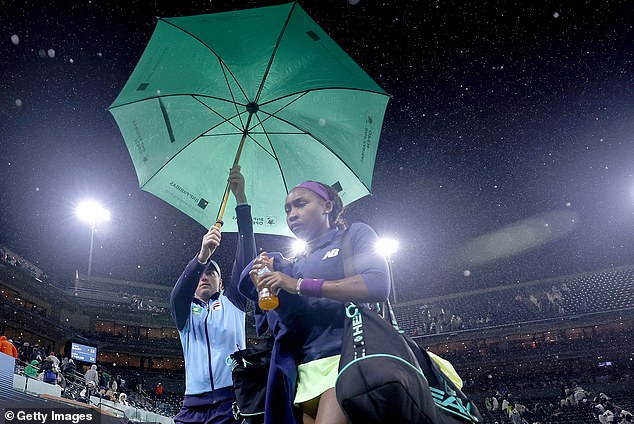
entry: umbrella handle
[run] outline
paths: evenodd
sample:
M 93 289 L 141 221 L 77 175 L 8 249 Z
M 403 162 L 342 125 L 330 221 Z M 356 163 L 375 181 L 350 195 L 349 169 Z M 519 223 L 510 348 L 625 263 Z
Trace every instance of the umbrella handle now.
M 230 185 L 228 180 L 226 186 L 226 187 L 215 225 L 219 228 L 222 226 L 222 221 L 228 200 L 230 189 Z M 247 135 L 250 122 L 254 112 L 250 112 L 247 120 L 246 127 L 247 129 L 243 131 L 243 133 L 232 167 L 238 164 L 244 144 Z

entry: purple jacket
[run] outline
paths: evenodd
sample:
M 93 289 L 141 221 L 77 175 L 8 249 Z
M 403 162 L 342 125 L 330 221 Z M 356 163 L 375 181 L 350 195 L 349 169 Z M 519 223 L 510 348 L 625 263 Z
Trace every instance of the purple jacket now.
M 275 340 L 269 374 L 265 412 L 265 424 L 287 424 L 302 423 L 294 415 L 292 404 L 296 391 L 297 365 L 317 359 L 340 354 L 341 350 L 344 320 L 344 303 L 330 299 L 299 296 L 284 291 L 279 293 L 280 305 L 276 310 L 265 313 L 256 307 L 256 320 L 258 335 L 270 328 Z M 285 259 L 278 253 L 269 254 L 274 258 L 274 269 L 295 278 L 322 278 L 326 280 L 344 279 L 344 259 L 341 249 L 344 233 L 349 232 L 352 252 L 346 252 L 347 259 L 353 261 L 355 272 L 362 275 L 369 292 L 368 302 L 386 300 L 389 293 L 389 275 L 386 260 L 375 251 L 377 236 L 373 229 L 365 224 L 355 223 L 346 231 L 333 229 L 311 244 L 311 252 L 293 260 Z M 252 263 L 242 273 L 239 285 L 240 291 L 250 299 L 257 301 L 257 293 L 248 276 Z

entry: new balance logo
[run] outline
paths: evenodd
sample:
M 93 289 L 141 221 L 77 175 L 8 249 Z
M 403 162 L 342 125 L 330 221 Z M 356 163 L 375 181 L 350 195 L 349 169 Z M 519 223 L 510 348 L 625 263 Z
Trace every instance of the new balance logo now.
M 325 253 L 324 257 L 321 259 L 324 260 L 328 258 L 336 257 L 338 254 L 340 249 L 338 248 L 334 249 L 333 249 Z

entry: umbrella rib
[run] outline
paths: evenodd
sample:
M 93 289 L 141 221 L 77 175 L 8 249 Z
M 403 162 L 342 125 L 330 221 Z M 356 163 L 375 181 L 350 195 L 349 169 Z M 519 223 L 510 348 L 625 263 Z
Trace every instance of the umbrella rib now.
M 346 167 L 348 168 L 353 175 L 357 175 L 344 160 L 325 143 L 325 142 L 308 131 L 291 122 L 279 117 L 265 112 L 261 110 L 259 111 L 266 114 L 270 116 L 265 119 L 274 118 L 287 124 L 292 127 L 297 128 L 301 134 L 307 135 L 316 141 L 329 151 L 335 157 Z M 274 157 L 278 164 L 278 167 L 283 178 L 284 175 L 279 163 L 275 149 L 268 136 L 269 133 L 267 133 L 262 124 L 265 120 L 260 120 L 259 115 L 257 118 L 261 125 L 272 149 L 274 153 L 273 157 Z M 360 179 L 359 181 L 371 194 L 371 189 L 363 182 Z M 284 180 L 285 187 L 288 194 L 288 187 Z
M 221 133 L 207 134 L 203 134 L 198 137 L 213 137 L 228 136 L 242 134 L 242 132 L 238 133 Z
M 231 122 L 231 119 L 237 116 L 239 117 L 241 122 L 242 122 L 241 116 L 240 118 L 241 113 L 236 109 L 237 114 L 230 117 L 229 118 L 225 117 L 212 108 L 211 107 L 200 100 L 197 95 L 192 95 L 192 97 L 202 105 L 217 115 L 221 118 L 224 119 L 223 123 L 226 122 L 228 123 L 241 132 L 244 130 Z M 212 129 L 218 125 L 216 125 L 211 127 L 205 131 L 206 132 Z M 200 135 L 204 135 L 204 133 L 203 134 Z M 199 96 L 202 97 L 204 96 Z
M 235 77 L 231 71 L 226 65 L 219 55 L 208 45 L 201 39 L 190 32 L 169 21 L 162 18 L 158 18 L 162 21 L 187 34 L 199 42 L 204 46 L 212 53 L 216 56 L 220 63 L 223 65 L 222 68 L 226 68 L 226 70 L 230 73 L 243 95 L 245 99 L 249 99 L 246 94 L 239 82 Z
M 193 93 L 177 93 L 175 94 L 169 94 L 165 95 L 148 97 L 117 105 L 108 107 L 107 110 L 110 110 L 122 107 L 131 105 L 145 101 L 153 100 L 159 98 L 175 97 L 182 96 L 203 97 L 216 100 L 223 101 L 229 103 L 235 103 L 235 101 L 229 100 L 224 98 L 212 96 Z
M 224 120 L 210 127 L 194 138 L 180 149 L 168 160 L 151 175 L 140 187 L 141 188 L 145 187 L 151 180 L 177 156 L 184 150 L 197 140 L 203 137 L 207 137 L 205 133 L 225 123 L 228 123 L 234 127 L 238 132 L 234 134 L 239 134 L 244 133 L 242 129 L 231 122 L 231 119 L 237 115 L 235 115 L 229 118 L 223 116 L 203 102 L 197 97 L 211 97 L 209 96 L 200 96 L 192 94 L 190 95 L 193 99 L 197 101 Z M 226 100 L 224 99 L 218 99 L 221 100 Z M 238 117 L 240 114 L 238 112 Z
M 390 94 L 373 90 L 369 90 L 357 88 L 343 87 L 331 87 L 313 88 L 296 92 L 291 93 L 269 100 L 259 105 L 262 106 L 281 100 L 285 98 L 294 96 L 300 94 L 305 95 L 309 93 L 309 92 L 327 90 L 339 90 L 354 91 L 358 91 L 380 95 L 386 96 L 392 98 Z
M 200 138 L 205 136 L 205 133 L 218 126 L 228 121 L 223 121 L 209 128 L 199 135 L 193 138 L 190 142 L 185 145 L 175 153 L 172 156 L 169 160 L 165 161 L 165 163 L 158 168 L 139 188 L 144 188 L 160 171 L 164 168 L 176 157 L 184 150 Z M 242 130 L 236 127 L 240 131 L 234 134 L 241 134 Z
M 274 116 L 279 112 L 293 103 L 306 95 L 310 92 L 315 91 L 336 89 L 338 88 L 327 88 L 311 89 L 300 92 L 297 92 L 276 98 L 262 104 L 262 105 L 266 105 L 279 100 L 294 96 L 299 95 L 288 103 L 279 108 L 278 110 L 272 113 L 268 113 L 262 110 L 259 110 L 263 113 L 269 115 L 266 119 L 260 121 L 260 126 L 264 122 L 270 118 Z M 386 96 L 391 97 L 390 95 L 384 92 L 382 93 L 374 91 L 357 89 L 352 88 L 344 89 L 345 90 L 362 91 L 364 92 L 373 93 Z
M 258 121 L 264 132 L 264 134 L 269 143 L 269 145 L 273 153 L 272 156 L 275 160 L 281 176 L 284 186 L 287 195 L 289 191 L 288 189 L 288 185 L 282 168 L 275 148 L 269 136 L 269 134 L 264 127 L 263 122 L 256 113 L 256 118 Z M 259 143 L 255 139 L 254 140 L 258 145 Z
M 286 20 L 283 25 L 268 63 L 261 82 L 256 95 L 254 101 L 257 105 L 266 80 L 282 38 L 284 35 L 289 22 L 297 4 L 296 0 L 292 5 Z
M 220 66 L 222 70 L 229 92 L 230 92 L 237 115 L 243 128 L 245 127 L 244 122 L 241 117 L 241 115 L 238 109 L 235 97 L 227 75 L 227 71 L 230 72 L 229 70 L 224 63 L 219 58 Z M 238 86 L 242 92 L 246 99 L 246 95 L 238 83 Z
M 279 108 L 279 109 L 272 113 L 267 113 L 266 111 L 260 110 L 260 111 L 268 116 L 265 120 L 260 120 L 258 116 L 259 125 L 263 127 L 262 124 L 269 119 L 274 116 L 282 110 L 289 106 L 293 103 L 298 100 L 304 96 L 309 92 L 307 91 L 305 92 L 301 93 L 294 93 L 297 94 L 301 94 L 286 104 Z M 258 125 L 253 125 L 255 126 L 251 128 L 254 128 Z

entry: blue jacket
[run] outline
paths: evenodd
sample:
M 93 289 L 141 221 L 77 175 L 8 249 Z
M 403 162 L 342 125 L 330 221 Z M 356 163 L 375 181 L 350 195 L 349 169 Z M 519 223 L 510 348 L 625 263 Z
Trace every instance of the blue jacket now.
M 301 423 L 292 407 L 296 391 L 297 365 L 341 353 L 344 319 L 344 303 L 329 299 L 299 296 L 283 291 L 279 293 L 280 307 L 265 314 L 256 307 L 256 324 L 259 335 L 269 327 L 275 338 L 267 385 L 267 396 L 265 408 L 265 424 L 288 424 Z M 269 254 L 274 260 L 274 269 L 295 278 L 322 278 L 328 280 L 344 279 L 343 255 L 341 251 L 342 242 L 345 231 L 334 229 L 311 243 L 311 253 L 292 260 L 285 259 L 278 253 Z M 389 292 L 389 275 L 386 260 L 374 251 L 377 235 L 367 224 L 355 223 L 348 229 L 352 251 L 346 259 L 352 261 L 356 273 L 362 276 L 370 294 L 368 301 L 381 301 L 387 299 Z M 242 273 L 239 285 L 241 292 L 250 299 L 257 300 L 257 293 L 248 276 L 251 264 Z
M 241 271 L 256 255 L 251 214 L 249 205 L 239 205 L 236 209 L 239 232 L 238 245 L 230 282 L 222 292 L 214 294 L 207 304 L 194 296 L 201 275 L 206 267 L 195 258 L 190 261 L 172 290 L 170 298 L 171 313 L 179 333 L 184 354 L 186 378 L 185 405 L 192 406 L 224 400 L 233 396 L 231 388 L 232 384 L 231 368 L 226 362 L 228 355 L 245 347 L 245 313 L 248 301 L 238 291 L 237 284 Z

